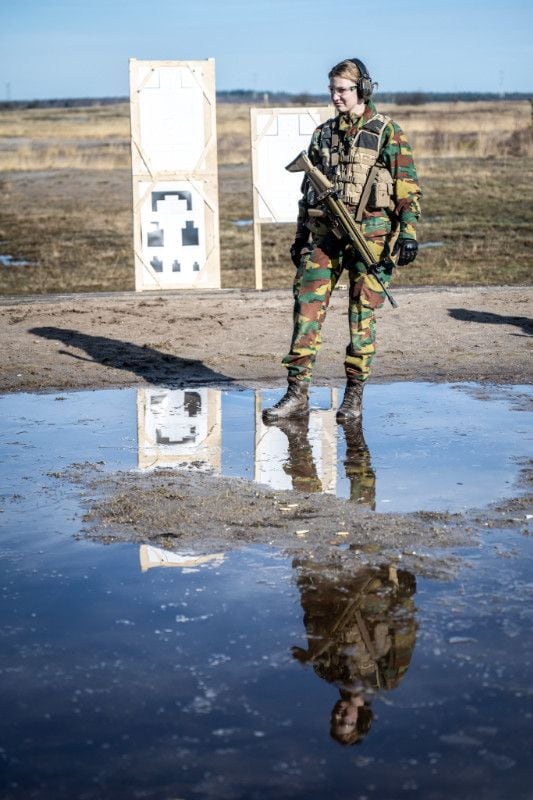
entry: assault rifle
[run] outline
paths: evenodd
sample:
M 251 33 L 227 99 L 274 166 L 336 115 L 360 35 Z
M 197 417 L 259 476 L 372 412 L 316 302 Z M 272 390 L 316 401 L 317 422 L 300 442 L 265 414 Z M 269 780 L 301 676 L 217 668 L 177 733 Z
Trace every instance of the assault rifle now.
M 340 238 L 347 236 L 352 247 L 358 253 L 365 264 L 368 273 L 375 278 L 383 290 L 388 300 L 395 309 L 399 306 L 384 284 L 378 273 L 379 267 L 386 266 L 391 269 L 396 265 L 389 257 L 376 262 L 372 253 L 358 225 L 353 218 L 342 200 L 337 197 L 333 185 L 325 175 L 316 167 L 311 162 L 306 152 L 302 151 L 285 169 L 291 172 L 305 172 L 315 192 L 319 203 L 325 205 L 333 226 L 333 232 Z

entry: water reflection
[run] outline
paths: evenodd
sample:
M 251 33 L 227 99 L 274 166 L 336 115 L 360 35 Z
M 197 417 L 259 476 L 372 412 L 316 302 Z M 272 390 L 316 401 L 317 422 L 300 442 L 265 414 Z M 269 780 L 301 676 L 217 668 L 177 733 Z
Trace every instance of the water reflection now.
M 262 405 L 260 391 L 254 393 L 254 480 L 277 489 L 292 489 L 303 492 L 336 492 L 338 480 L 337 467 L 338 431 L 343 430 L 346 448 L 343 462 L 345 475 L 349 482 L 349 498 L 375 510 L 376 478 L 364 433 L 361 419 L 349 421 L 338 427 L 335 420 L 337 390 L 330 390 L 326 408 L 315 408 L 306 418 L 279 420 L 275 424 L 265 425 L 261 416 Z M 222 402 L 220 390 L 209 388 L 181 390 L 142 388 L 137 390 L 138 442 L 138 465 L 140 469 L 168 467 L 188 467 L 220 473 L 222 457 Z
M 370 452 L 364 436 L 362 420 L 361 418 L 354 420 L 348 420 L 341 425 L 345 437 L 346 445 L 344 464 L 346 476 L 349 480 L 350 490 L 350 500 L 367 506 L 374 510 L 376 506 L 376 475 L 372 465 Z
M 273 424 L 265 425 L 262 416 L 262 402 L 260 393 L 256 393 L 255 408 L 255 480 L 277 489 L 294 489 L 302 491 L 335 493 L 337 485 L 337 428 L 335 417 L 337 402 L 337 391 L 333 389 L 325 392 L 325 408 L 313 408 L 308 417 L 294 420 L 280 420 Z
M 194 570 L 204 565 L 219 566 L 224 562 L 225 553 L 199 554 L 194 554 L 171 551 L 151 545 L 140 545 L 139 554 L 139 560 L 142 573 L 154 567 L 167 567 L 180 568 L 184 570 Z
M 291 489 L 303 492 L 321 492 L 325 490 L 315 460 L 315 453 L 311 442 L 310 431 L 313 415 L 303 418 L 279 420 L 269 425 L 270 430 L 276 429 L 284 433 L 287 440 L 287 458 L 280 462 L 285 475 L 290 476 L 292 482 Z M 346 448 L 343 462 L 346 476 L 350 486 L 349 499 L 375 510 L 376 484 L 376 475 L 372 466 L 370 452 L 364 437 L 362 420 L 360 419 L 346 421 L 338 428 L 343 430 Z M 333 479 L 335 459 L 329 456 L 328 462 Z M 329 422 L 335 422 L 332 412 L 321 412 L 324 414 L 329 413 Z
M 220 473 L 223 447 L 222 391 L 210 388 L 198 388 L 185 390 L 155 389 L 150 387 L 137 389 L 138 467 L 144 469 L 171 467 L 189 468 Z M 337 443 L 337 427 L 335 422 L 336 390 L 331 390 L 327 409 L 314 409 L 303 425 L 293 420 L 270 427 L 264 426 L 261 416 L 261 392 L 255 391 L 254 398 L 253 474 L 255 480 L 277 489 L 298 489 L 302 491 L 321 491 L 334 493 L 336 489 Z
M 294 659 L 304 666 L 311 666 L 318 677 L 337 688 L 339 694 L 332 708 L 329 720 L 329 734 L 337 743 L 344 745 L 358 744 L 368 735 L 374 720 L 373 701 L 378 694 L 396 689 L 409 668 L 416 642 L 417 627 L 415 603 L 416 579 L 413 574 L 392 564 L 378 566 L 358 565 L 348 558 L 334 563 L 317 561 L 312 557 L 296 558 L 292 563 L 302 611 L 307 647 L 292 646 L 290 650 Z M 226 558 L 224 552 L 201 555 L 170 551 L 144 544 L 140 548 L 140 565 L 143 572 L 153 567 L 178 567 L 185 573 L 220 567 Z
M 221 404 L 221 391 L 212 389 L 202 388 L 179 390 L 144 388 L 137 390 L 138 446 L 138 465 L 140 469 L 193 465 L 196 469 L 220 472 L 222 423 Z
M 415 575 L 391 565 L 376 567 L 364 566 L 356 570 L 309 560 L 294 562 L 298 573 L 297 584 L 299 589 L 308 644 L 306 648 L 292 647 L 293 656 L 304 665 L 311 664 L 317 676 L 339 688 L 339 697 L 331 711 L 330 734 L 339 744 L 348 745 L 359 743 L 368 733 L 373 721 L 372 698 L 379 692 L 392 690 L 398 686 L 409 666 L 416 642 L 416 627 L 414 597 L 416 589 Z
M 393 386 L 371 386 L 362 421 L 336 425 L 337 389 L 316 388 L 311 391 L 311 411 L 308 418 L 265 425 L 261 416 L 262 408 L 275 402 L 280 391 L 258 390 L 233 391 L 194 387 L 184 389 L 146 388 L 136 390 L 137 464 L 141 470 L 156 468 L 185 468 L 253 480 L 277 490 L 332 493 L 381 511 L 444 510 L 451 511 L 483 504 L 510 495 L 518 473 L 517 460 L 528 453 L 526 437 L 529 421 L 526 402 L 528 386 L 474 394 L 467 387 L 423 384 Z
M 517 503 L 470 552 L 456 579 L 440 582 L 417 575 L 416 596 L 414 578 L 388 565 L 372 570 L 361 565 L 353 551 L 338 549 L 339 564 L 297 561 L 263 545 L 201 556 L 127 544 L 104 545 L 84 540 L 80 489 L 61 476 L 68 464 L 99 464 L 108 471 L 177 464 L 251 478 L 265 450 L 257 420 L 260 393 L 196 389 L 175 394 L 153 388 L 154 394 L 129 389 L 1 397 L 1 442 L 3 469 L 0 572 L 3 590 L 0 661 L 3 689 L 0 734 L 3 796 L 17 800 L 168 798 L 383 798 L 530 797 L 530 689 L 533 537 L 525 535 L 529 508 Z M 356 501 L 377 485 L 377 507 L 388 501 L 390 510 L 451 508 L 516 495 L 520 464 L 530 452 L 531 415 L 522 398 L 531 395 L 531 387 L 461 387 L 396 384 L 370 386 L 364 423 L 368 449 L 358 433 L 331 424 L 330 395 L 315 395 L 303 450 L 313 456 L 314 467 L 303 473 L 305 487 L 317 478 L 325 491 L 333 477 Z M 276 429 L 261 474 L 293 484 L 295 446 L 284 431 Z M 362 741 L 359 747 L 340 747 L 337 742 Z
M 282 469 L 291 479 L 292 488 L 298 491 L 311 492 L 320 492 L 324 491 L 322 481 L 319 476 L 309 436 L 309 418 L 303 418 L 280 420 L 275 425 L 271 425 L 271 430 L 277 429 L 283 433 L 287 439 L 288 455 L 287 459 L 282 462 Z

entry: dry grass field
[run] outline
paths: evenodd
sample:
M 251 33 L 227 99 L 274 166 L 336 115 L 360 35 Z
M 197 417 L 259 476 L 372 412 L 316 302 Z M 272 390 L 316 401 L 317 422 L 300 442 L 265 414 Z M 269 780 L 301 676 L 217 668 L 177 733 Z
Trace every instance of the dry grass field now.
M 127 290 L 134 287 L 128 104 L 84 108 L 12 109 L 0 111 L 0 282 L 2 294 Z M 415 264 L 397 273 L 396 285 L 426 285 L 519 284 L 532 282 L 533 146 L 530 102 L 435 103 L 418 106 L 379 106 L 400 122 L 412 143 L 424 192 L 420 239 L 422 248 Z M 252 217 L 249 106 L 221 104 L 217 108 L 222 286 L 227 287 L 252 287 L 254 280 L 252 227 L 235 223 Z M 287 255 L 293 232 L 293 225 L 267 225 L 262 228 L 264 288 L 288 287 L 294 273 Z

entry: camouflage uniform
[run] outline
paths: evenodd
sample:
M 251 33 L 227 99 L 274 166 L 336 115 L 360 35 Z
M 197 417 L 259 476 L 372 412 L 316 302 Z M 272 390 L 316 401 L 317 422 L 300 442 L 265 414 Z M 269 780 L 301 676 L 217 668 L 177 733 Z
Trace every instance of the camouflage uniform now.
M 342 424 L 346 441 L 346 451 L 344 463 L 346 476 L 350 483 L 350 500 L 354 502 L 368 507 L 374 511 L 376 507 L 376 476 L 372 464 L 370 451 L 365 441 L 361 418 Z
M 309 437 L 309 419 L 295 419 L 281 420 L 277 422 L 277 427 L 285 433 L 288 441 L 288 460 L 283 466 L 285 473 L 291 477 L 293 490 L 303 492 L 322 492 L 323 488 L 317 470 Z
M 376 504 L 376 476 L 372 465 L 370 452 L 364 437 L 361 418 L 342 424 L 346 442 L 346 452 L 344 462 L 345 472 L 350 484 L 350 500 L 375 510 Z M 278 420 L 276 425 L 286 435 L 288 442 L 288 460 L 283 466 L 285 473 L 291 477 L 293 490 L 304 492 L 322 492 L 323 488 L 317 470 L 309 437 L 309 418 Z
M 335 236 L 324 219 L 309 216 L 310 199 L 305 178 L 299 209 L 297 235 L 301 237 L 304 230 L 310 230 L 312 235 L 310 245 L 303 250 L 294 284 L 294 327 L 290 350 L 282 361 L 288 369 L 288 380 L 310 383 L 314 363 L 321 341 L 321 330 L 331 295 L 343 270 L 347 270 L 349 277 L 349 320 L 350 342 L 346 349 L 345 369 L 348 380 L 366 382 L 375 350 L 375 310 L 383 304 L 385 295 L 375 278 L 367 273 L 364 264 L 346 243 Z M 419 201 L 420 191 L 411 150 L 404 134 L 396 123 L 389 119 L 384 128 L 379 162 L 390 173 L 392 184 L 390 208 L 364 209 L 361 228 L 377 260 L 391 254 L 396 237 L 416 239 L 415 225 L 420 213 Z M 328 160 L 332 133 L 336 134 L 343 152 L 348 153 L 360 129 L 377 115 L 373 102 L 368 101 L 360 118 L 342 114 L 320 125 L 313 134 L 309 149 L 310 160 L 331 178 L 335 172 Z M 391 278 L 390 272 L 382 269 L 380 276 L 387 287 Z M 347 203 L 354 216 L 357 208 Z
M 408 669 L 415 646 L 417 627 L 413 596 L 416 591 L 416 579 L 410 572 L 385 565 L 380 567 L 364 566 L 355 570 L 337 565 L 303 560 L 293 563 L 298 570 L 297 582 L 300 593 L 308 642 L 308 648 L 292 647 L 293 656 L 303 664 L 311 664 L 319 677 L 345 690 L 362 691 L 371 694 L 379 690 L 392 690 L 399 684 Z

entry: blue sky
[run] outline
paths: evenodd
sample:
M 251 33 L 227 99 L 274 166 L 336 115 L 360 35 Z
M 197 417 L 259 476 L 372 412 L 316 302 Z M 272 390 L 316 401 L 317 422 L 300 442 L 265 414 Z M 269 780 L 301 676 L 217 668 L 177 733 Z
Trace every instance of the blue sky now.
M 217 90 L 245 88 L 259 91 L 324 92 L 329 68 L 343 58 L 356 56 L 364 61 L 382 91 L 456 91 L 533 92 L 533 1 L 529 0 L 378 0 L 366 4 L 351 0 L 176 0 L 0 0 L 0 100 L 128 95 L 128 58 L 192 60 L 215 57 Z

